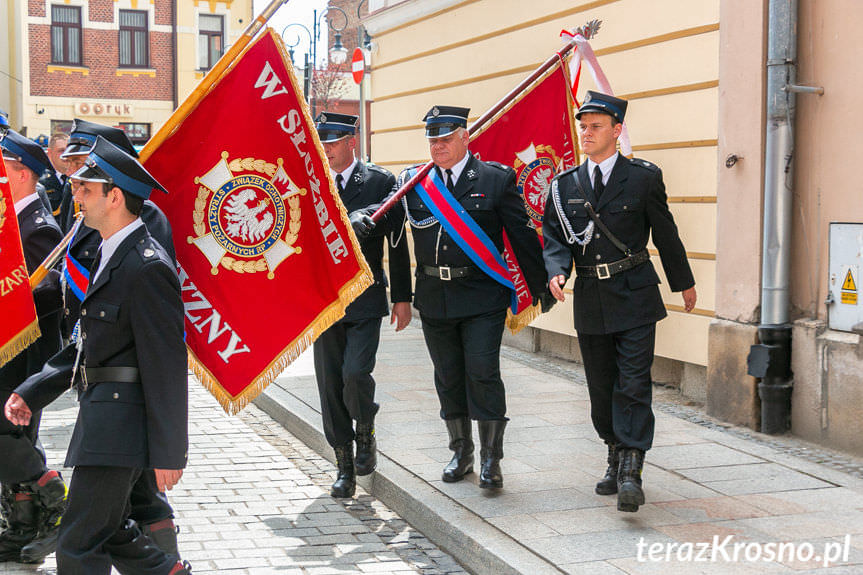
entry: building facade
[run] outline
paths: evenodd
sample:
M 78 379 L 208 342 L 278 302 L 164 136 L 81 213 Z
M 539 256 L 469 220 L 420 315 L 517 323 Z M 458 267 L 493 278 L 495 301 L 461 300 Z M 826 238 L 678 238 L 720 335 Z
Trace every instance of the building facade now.
M 630 101 L 627 123 L 635 155 L 662 166 L 669 201 L 697 281 L 698 305 L 692 314 L 683 313 L 680 296 L 662 288 L 669 317 L 658 324 L 654 380 L 679 384 L 684 394 L 705 403 L 708 412 L 720 419 L 758 429 L 760 424 L 759 380 L 750 375 L 747 361 L 761 321 L 762 257 L 779 249 L 777 238 L 762 238 L 765 209 L 766 84 L 770 0 L 578 0 L 566 3 L 544 0 L 527 4 L 518 0 L 370 0 L 370 14 L 364 21 L 373 38 L 371 75 L 373 160 L 394 171 L 429 158 L 420 118 L 433 104 L 470 105 L 473 121 L 560 47 L 559 32 L 598 18 L 603 24 L 591 44 L 616 94 Z M 853 0 L 797 0 L 797 83 L 823 87 L 825 93 L 797 95 L 794 151 L 779 171 L 789 174 L 791 212 L 789 288 L 792 331 L 791 367 L 792 371 L 791 432 L 802 438 L 863 454 L 863 297 L 858 298 L 863 264 L 863 206 L 848 167 L 854 165 L 853 137 L 861 124 L 856 108 L 863 79 L 852 73 L 863 51 L 853 32 L 863 20 L 863 5 Z M 560 305 L 534 322 L 514 343 L 579 360 L 570 305 Z M 582 73 L 580 93 L 593 88 L 590 76 Z M 837 318 L 851 315 L 856 321 L 840 323 Z
M 0 44 L 0 63 L 8 63 L 9 72 L 0 83 L 0 106 L 10 114 L 10 123 L 32 137 L 70 130 L 72 119 L 81 118 L 124 128 L 134 143 L 140 146 L 158 129 L 224 51 L 252 19 L 252 0 L 27 0 L 8 3 L 5 39 Z
M 716 251 L 719 15 L 720 0 L 707 0 L 691 3 L 678 0 L 600 0 L 565 3 L 546 1 L 527 4 L 518 0 L 373 1 L 366 24 L 373 37 L 371 77 L 373 161 L 395 171 L 429 158 L 420 118 L 435 104 L 470 106 L 472 122 L 561 47 L 560 29 L 572 29 L 596 18 L 603 24 L 591 43 L 617 95 L 631 100 L 626 119 L 635 154 L 662 166 L 670 204 L 695 273 L 699 297 L 697 309 L 691 314 L 684 314 L 680 294 L 670 294 L 663 279 L 663 295 L 670 316 L 658 325 L 655 379 L 681 384 L 690 396 L 705 396 L 709 325 L 714 316 Z M 580 358 L 569 301 L 537 319 L 516 343 L 569 358 Z M 580 96 L 594 85 L 586 72 L 581 79 Z M 662 273 L 655 250 L 651 251 L 657 268 Z

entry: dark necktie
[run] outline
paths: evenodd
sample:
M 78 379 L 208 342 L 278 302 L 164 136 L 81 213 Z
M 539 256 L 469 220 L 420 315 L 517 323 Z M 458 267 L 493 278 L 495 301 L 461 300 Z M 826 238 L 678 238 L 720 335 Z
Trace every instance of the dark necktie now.
M 98 272 L 102 257 L 102 250 L 101 245 L 97 251 L 96 256 L 90 269 L 90 277 L 88 287 L 94 283 Z
M 448 190 L 449 190 L 451 194 L 454 190 L 454 185 L 452 177 L 452 171 L 451 169 L 447 169 L 445 170 L 447 177 L 446 182 L 446 186 Z
M 344 192 L 344 184 L 343 186 L 344 179 L 341 173 L 339 173 L 336 177 L 336 181 L 339 192 L 342 193 Z
M 597 201 L 604 190 L 603 178 L 601 170 L 598 164 L 594 170 L 594 190 Z

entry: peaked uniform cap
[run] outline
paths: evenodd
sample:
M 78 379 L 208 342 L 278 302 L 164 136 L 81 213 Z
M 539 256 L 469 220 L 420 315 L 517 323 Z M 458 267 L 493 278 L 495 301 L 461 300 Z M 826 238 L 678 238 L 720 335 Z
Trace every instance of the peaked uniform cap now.
M 166 189 L 154 179 L 136 159 L 99 135 L 96 140 L 89 155 L 85 161 L 85 165 L 69 177 L 77 180 L 107 183 L 138 197 L 148 199 L 153 189 L 157 189 L 167 193 Z
M 594 91 L 588 90 L 583 101 L 576 114 L 576 119 L 580 119 L 581 114 L 588 113 L 603 113 L 611 116 L 619 122 L 623 122 L 628 103 L 627 101 L 613 96 Z
M 0 148 L 2 148 L 2 155 L 5 160 L 12 160 L 20 162 L 32 171 L 38 176 L 42 175 L 44 171 L 51 168 L 51 164 L 49 159 L 40 145 L 13 130 L 9 129 L 5 136 L 0 143 Z
M 138 154 L 122 129 L 77 119 L 75 118 L 66 151 L 60 157 L 65 158 L 72 156 L 89 154 L 90 150 L 98 137 L 100 136 L 137 159 Z
M 324 111 L 320 113 L 316 119 L 316 126 L 321 142 L 333 142 L 338 140 L 355 134 L 358 116 Z
M 461 107 L 449 106 L 434 106 L 428 111 L 423 119 L 426 125 L 426 138 L 433 138 L 441 137 L 450 134 L 460 127 L 467 128 L 467 119 L 470 109 Z

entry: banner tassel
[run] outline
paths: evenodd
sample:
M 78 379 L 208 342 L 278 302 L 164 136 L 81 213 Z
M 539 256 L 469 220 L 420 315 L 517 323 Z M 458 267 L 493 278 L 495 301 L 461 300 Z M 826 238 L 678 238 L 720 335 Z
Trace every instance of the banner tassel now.
M 0 348 L 0 368 L 32 344 L 42 335 L 38 325 L 38 319 L 34 319 L 34 321 Z

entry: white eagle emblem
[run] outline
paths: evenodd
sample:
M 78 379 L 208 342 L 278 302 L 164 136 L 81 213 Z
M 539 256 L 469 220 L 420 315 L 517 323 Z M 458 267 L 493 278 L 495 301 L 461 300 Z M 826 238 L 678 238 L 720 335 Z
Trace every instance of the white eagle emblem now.
M 256 191 L 250 188 L 246 188 L 227 200 L 227 206 L 224 210 L 226 222 L 226 231 L 230 236 L 239 237 L 248 242 L 259 242 L 267 236 L 273 224 L 274 220 L 272 213 L 265 211 L 270 202 L 267 198 L 260 200 L 253 207 L 249 207 L 248 202 L 258 199 Z M 259 219 L 260 212 L 264 212 L 263 216 Z

